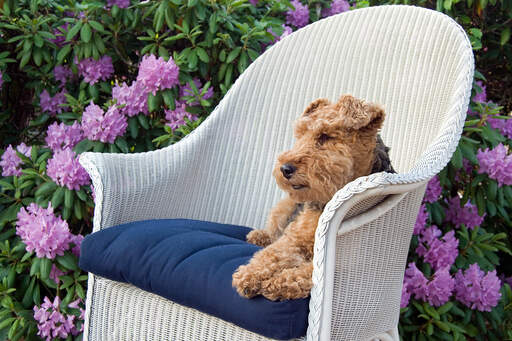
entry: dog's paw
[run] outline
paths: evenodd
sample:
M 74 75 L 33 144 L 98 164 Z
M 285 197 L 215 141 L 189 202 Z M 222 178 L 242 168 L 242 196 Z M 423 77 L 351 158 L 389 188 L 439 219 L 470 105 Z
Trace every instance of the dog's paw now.
M 248 233 L 246 238 L 249 243 L 260 246 L 265 247 L 271 244 L 272 242 L 271 238 L 265 230 L 254 230 Z
M 235 272 L 232 277 L 232 285 L 236 290 L 241 297 L 251 298 L 259 294 L 261 286 L 261 280 L 253 273 L 252 273 L 247 265 L 241 265 Z
M 261 294 L 268 299 L 273 301 L 280 300 L 297 299 L 309 297 L 311 291 L 312 285 L 311 277 L 304 277 L 303 274 L 297 274 L 295 269 L 284 269 L 282 272 L 264 281 L 261 287 Z

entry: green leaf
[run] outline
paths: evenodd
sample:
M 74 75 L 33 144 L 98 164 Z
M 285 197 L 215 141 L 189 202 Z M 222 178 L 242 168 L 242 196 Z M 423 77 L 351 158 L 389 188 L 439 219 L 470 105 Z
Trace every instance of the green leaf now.
M 242 48 L 241 47 L 237 47 L 231 51 L 227 57 L 226 63 L 229 64 L 235 60 L 238 56 L 240 53 Z
M 450 311 L 454 305 L 453 304 L 452 302 L 448 302 L 446 303 L 437 309 L 438 313 L 442 315 Z
M 74 198 L 73 191 L 66 188 L 65 191 L 65 196 L 64 201 L 65 207 L 69 209 L 73 207 L 73 202 Z
M 458 169 L 462 168 L 463 164 L 463 159 L 461 150 L 459 146 L 458 146 L 455 151 L 452 157 L 451 162 L 453 166 L 457 169 Z
M 79 271 L 78 265 L 77 264 L 77 260 L 75 256 L 71 254 L 66 252 L 63 256 L 57 256 L 56 258 L 58 263 L 68 270 Z
M 154 95 L 150 93 L 148 96 L 148 108 L 150 112 L 153 112 L 161 108 L 161 96 L 158 92 L 157 95 Z
M 53 182 L 45 182 L 37 189 L 35 193 L 35 197 L 42 197 L 47 195 L 55 190 L 56 190 L 57 186 L 58 185 Z
M 146 130 L 148 130 L 150 128 L 148 120 L 146 116 L 144 115 L 137 115 L 137 119 L 138 119 L 140 125 Z
M 74 153 L 80 154 L 86 151 L 90 151 L 93 147 L 94 145 L 93 141 L 87 140 L 89 139 L 84 139 L 76 145 L 75 146 L 72 150 L 76 152 Z
M 88 43 L 90 42 L 92 35 L 92 33 L 90 25 L 88 23 L 84 23 L 86 24 L 82 25 L 80 33 L 81 39 L 83 42 Z
M 497 182 L 493 180 L 490 180 L 487 185 L 487 199 L 494 201 L 496 199 L 498 188 Z
M 68 32 L 66 36 L 66 41 L 69 41 L 75 37 L 80 30 L 82 26 L 82 21 L 79 20 Z
M 36 258 L 32 260 L 32 262 L 30 270 L 30 276 L 33 276 L 38 273 L 40 269 L 41 259 L 42 258 Z
M 129 147 L 126 141 L 123 137 L 118 137 L 115 141 L 115 145 L 124 153 L 129 153 Z
M 506 27 L 501 31 L 500 40 L 500 45 L 503 46 L 507 44 L 510 39 L 511 31 L 510 27 Z
M 91 27 L 97 31 L 103 32 L 104 30 L 104 29 L 103 25 L 98 22 L 93 20 L 89 20 L 89 22 L 88 22 Z
M 41 258 L 40 265 L 40 269 L 41 279 L 48 279 L 51 271 L 52 266 L 52 262 L 50 259 L 46 258 Z
M 80 201 L 78 200 L 77 199 L 74 203 L 74 214 L 77 219 L 80 220 L 82 219 L 82 205 Z M 110 145 L 113 146 L 115 145 Z
M 128 127 L 130 132 L 130 136 L 134 139 L 136 139 L 138 135 L 139 129 L 138 120 L 134 117 L 130 117 L 128 120 Z
M 51 199 L 52 207 L 55 209 L 57 209 L 62 203 L 64 199 L 65 188 L 59 186 L 55 192 L 54 192 L 52 197 Z
M 196 52 L 199 58 L 202 62 L 207 63 L 209 62 L 209 57 L 205 50 L 203 48 L 199 47 L 197 47 L 196 50 Z

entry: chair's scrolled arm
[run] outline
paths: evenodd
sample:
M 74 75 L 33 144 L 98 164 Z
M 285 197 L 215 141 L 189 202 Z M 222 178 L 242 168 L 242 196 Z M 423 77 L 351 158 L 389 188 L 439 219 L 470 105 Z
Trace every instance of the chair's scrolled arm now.
M 176 170 L 176 161 L 171 150 L 169 148 L 153 152 L 134 154 L 84 153 L 80 157 L 79 161 L 91 177 L 95 195 L 94 231 L 115 225 L 132 221 L 163 217 L 169 214 L 169 205 L 172 198 L 172 193 L 177 183 L 176 178 L 179 174 L 173 174 Z
M 334 284 L 332 278 L 325 278 L 333 276 L 336 263 L 336 239 L 347 233 L 355 230 L 359 227 L 379 218 L 400 202 L 406 193 L 424 186 L 428 179 L 420 179 L 412 174 L 404 175 L 384 173 L 376 173 L 355 180 L 345 186 L 337 192 L 326 206 L 319 220 L 315 236 L 314 254 L 313 287 L 311 293 L 309 321 L 307 340 L 327 340 L 330 332 L 330 315 L 332 311 L 332 293 Z M 389 195 L 384 201 L 367 211 L 357 216 L 344 220 L 351 208 L 358 203 L 371 197 Z M 409 180 L 404 182 L 404 176 Z

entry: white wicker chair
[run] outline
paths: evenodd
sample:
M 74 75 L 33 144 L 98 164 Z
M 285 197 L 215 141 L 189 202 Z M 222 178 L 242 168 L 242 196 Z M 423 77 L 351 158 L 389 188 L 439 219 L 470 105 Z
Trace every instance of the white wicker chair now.
M 349 93 L 384 105 L 387 116 L 381 136 L 391 149 L 392 162 L 398 174 L 379 173 L 357 179 L 337 192 L 323 212 L 316 232 L 313 279 L 307 340 L 398 340 L 399 307 L 404 269 L 412 231 L 427 180 L 445 166 L 456 147 L 461 133 L 470 96 L 474 64 L 471 46 L 463 30 L 450 18 L 437 12 L 410 6 L 383 6 L 350 11 L 312 24 L 285 38 L 258 58 L 237 81 L 209 118 L 189 136 L 175 145 L 153 152 L 126 155 L 86 153 L 79 159 L 91 176 L 96 192 L 94 231 L 137 220 L 164 218 L 190 218 L 262 228 L 269 210 L 283 195 L 274 182 L 271 172 L 277 154 L 291 147 L 293 122 L 310 101 L 322 96 L 336 101 L 340 94 Z M 172 302 L 129 285 L 89 275 L 84 340 L 261 340 L 265 338 L 214 317 Z

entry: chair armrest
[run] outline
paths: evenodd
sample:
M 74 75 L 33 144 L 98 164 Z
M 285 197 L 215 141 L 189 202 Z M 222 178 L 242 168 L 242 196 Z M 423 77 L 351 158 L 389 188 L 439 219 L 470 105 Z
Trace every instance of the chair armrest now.
M 360 308 L 353 305 L 355 301 L 369 297 L 369 293 L 365 294 L 360 292 L 368 287 L 368 283 L 354 283 L 368 277 L 363 272 L 371 273 L 374 269 L 377 273 L 383 269 L 373 267 L 375 262 L 367 262 L 371 258 L 390 260 L 389 250 L 383 248 L 382 241 L 388 238 L 397 238 L 395 228 L 383 226 L 382 219 L 386 220 L 391 211 L 401 204 L 408 193 L 412 192 L 417 194 L 412 202 L 418 209 L 427 180 L 404 174 L 375 173 L 365 177 L 358 178 L 341 189 L 326 206 L 319 220 L 315 238 L 314 254 L 313 287 L 311 293 L 309 321 L 307 339 L 327 340 L 332 338 L 331 331 L 332 314 L 340 313 L 343 317 L 344 308 L 352 309 L 351 316 L 357 316 L 353 311 Z M 389 195 L 386 199 L 365 213 L 344 220 L 351 208 L 364 200 L 383 195 Z M 345 321 L 348 325 L 343 325 L 344 339 L 359 339 L 364 325 L 358 325 L 351 321 Z M 398 254 L 397 258 L 403 258 L 403 252 L 406 256 L 411 235 L 401 246 L 405 251 Z M 403 269 L 399 268 L 396 278 L 403 276 Z M 405 229 L 405 234 L 412 233 L 412 225 Z M 370 285 L 380 285 L 377 278 Z M 375 223 L 381 227 L 376 234 Z M 389 295 L 391 300 L 396 299 L 396 295 Z M 409 183 L 402 179 L 415 179 Z M 367 309 L 362 313 L 366 318 Z M 345 291 L 340 298 L 340 290 Z M 393 320 L 399 316 L 391 316 Z M 416 210 L 413 218 L 418 214 Z M 354 286 L 347 289 L 347 285 Z M 406 226 L 410 222 L 404 222 Z M 401 289 L 401 278 L 399 284 Z M 411 206 L 411 202 L 406 203 Z
M 95 194 L 95 209 L 93 223 L 94 231 L 119 224 L 145 219 L 172 218 L 176 213 L 178 196 L 189 184 L 186 176 L 187 168 L 191 165 L 181 151 L 175 145 L 157 151 L 133 154 L 87 153 L 80 154 L 80 162 L 89 174 L 92 180 Z

